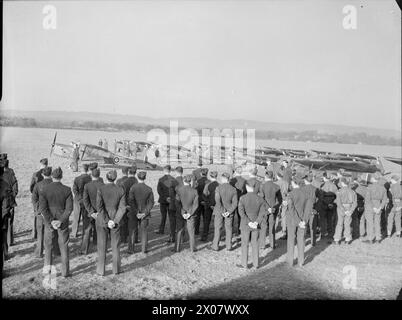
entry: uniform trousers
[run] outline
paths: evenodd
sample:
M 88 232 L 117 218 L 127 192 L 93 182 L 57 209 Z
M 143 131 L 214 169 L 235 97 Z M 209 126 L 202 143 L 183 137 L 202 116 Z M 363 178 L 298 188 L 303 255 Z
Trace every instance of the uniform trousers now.
M 221 236 L 221 231 L 224 224 L 225 230 L 225 238 L 226 248 L 227 250 L 231 250 L 232 246 L 232 226 L 234 214 L 233 213 L 231 214 L 227 217 L 223 217 L 221 213 L 215 213 L 214 218 L 214 236 L 212 244 L 212 248 L 215 250 L 219 250 L 219 243 Z
M 128 250 L 133 253 L 134 253 L 136 239 L 138 239 L 138 234 L 140 230 L 141 236 L 141 244 L 142 252 L 145 253 L 147 252 L 148 244 L 148 236 L 149 216 L 139 220 L 136 216 L 136 213 L 128 213 L 128 228 L 129 232 L 128 241 Z
M 107 249 L 107 241 L 109 234 L 111 239 L 112 257 L 112 270 L 114 274 L 120 273 L 121 264 L 120 255 L 120 243 L 121 239 L 120 234 L 120 227 L 118 226 L 112 229 L 106 227 L 100 226 L 96 223 L 97 237 L 97 251 L 98 255 L 97 268 L 97 273 L 103 276 L 105 273 L 105 265 Z
M 287 236 L 287 261 L 289 265 L 293 266 L 294 260 L 294 254 L 295 240 L 297 241 L 298 257 L 298 264 L 301 266 L 304 262 L 304 257 L 305 239 L 304 241 L 305 233 L 305 228 L 300 228 L 297 224 L 292 221 L 288 221 L 287 228 L 288 233 Z M 290 220 L 289 218 L 286 220 Z
M 259 233 L 259 229 L 255 229 L 253 230 L 247 226 L 242 226 L 241 231 L 241 263 L 243 267 L 247 268 L 248 262 L 248 254 L 249 244 L 251 241 L 251 249 L 253 266 L 257 268 L 259 264 L 259 245 L 258 241 Z
M 56 230 L 50 225 L 44 225 L 44 241 L 45 253 L 44 266 L 51 266 L 53 263 L 53 254 L 55 254 L 56 248 L 58 245 L 61 255 L 61 262 L 62 276 L 67 276 L 69 273 L 69 250 L 68 246 L 69 242 L 69 231 L 68 227 L 61 229 L 60 228 Z M 55 243 L 55 238 L 58 237 L 57 246 Z

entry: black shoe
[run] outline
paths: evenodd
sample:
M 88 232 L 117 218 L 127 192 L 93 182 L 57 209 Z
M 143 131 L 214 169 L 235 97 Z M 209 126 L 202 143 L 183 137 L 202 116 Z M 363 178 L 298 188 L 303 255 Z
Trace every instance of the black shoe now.
M 244 267 L 244 266 L 240 264 L 236 264 L 236 267 L 243 269 L 247 269 L 247 267 Z

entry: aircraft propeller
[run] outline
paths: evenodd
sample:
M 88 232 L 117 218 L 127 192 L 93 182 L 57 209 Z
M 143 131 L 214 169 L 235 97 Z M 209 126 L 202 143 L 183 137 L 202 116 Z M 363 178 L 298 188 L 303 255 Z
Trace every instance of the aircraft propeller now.
M 53 143 L 52 143 L 49 157 L 51 157 L 53 152 L 54 147 L 56 142 L 57 132 L 55 132 L 54 139 L 53 138 Z

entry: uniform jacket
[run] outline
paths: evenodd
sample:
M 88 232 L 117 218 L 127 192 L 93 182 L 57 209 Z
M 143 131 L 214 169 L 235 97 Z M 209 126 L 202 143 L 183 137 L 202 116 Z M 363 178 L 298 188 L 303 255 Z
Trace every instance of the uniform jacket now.
M 216 181 L 209 181 L 205 186 L 203 192 L 203 199 L 207 207 L 211 207 L 215 206 L 215 193 L 216 189 L 219 185 L 220 184 Z
M 233 213 L 236 209 L 238 205 L 238 200 L 237 191 L 235 187 L 228 183 L 223 183 L 218 186 L 215 190 L 215 206 L 213 212 L 215 214 L 221 214 L 225 212 Z
M 30 187 L 30 191 L 32 194 L 33 190 L 33 189 L 36 183 L 40 182 L 42 179 L 43 181 L 42 170 L 41 168 L 40 170 L 34 173 L 31 180 Z
M 10 211 L 11 207 L 11 203 L 12 191 L 11 187 L 6 181 L 1 178 L 0 179 L 0 193 L 1 209 L 1 213 L 2 219 L 8 215 Z
M 128 178 L 128 176 L 126 175 L 122 176 L 121 178 L 117 179 L 116 184 L 117 185 L 121 187 L 123 187 L 122 185 L 124 181 L 126 181 Z
M 133 176 L 129 176 L 129 177 L 123 181 L 121 186 L 123 189 L 125 193 L 125 200 L 127 205 L 129 205 L 128 199 L 129 197 L 129 192 L 132 186 L 138 183 L 138 182 L 137 178 Z
M 50 177 L 45 179 L 44 179 L 35 185 L 32 193 L 31 198 L 35 214 L 39 214 L 39 201 L 40 195 L 43 191 L 43 188 L 47 185 L 51 183 L 52 183 L 52 179 Z
M 378 183 L 374 183 L 376 184 L 370 184 L 367 189 L 367 192 L 365 200 L 365 208 L 372 210 L 373 208 L 377 208 L 383 209 L 387 203 L 388 198 L 387 196 L 387 192 L 385 188 L 385 187 Z
M 14 170 L 10 168 L 4 168 L 4 173 L 2 178 L 9 184 L 12 190 L 12 206 L 16 206 L 16 204 L 15 199 L 18 194 L 18 182 L 16 178 Z
M 53 220 L 57 220 L 61 222 L 60 228 L 63 229 L 68 228 L 69 221 L 69 217 L 73 209 L 73 198 L 72 193 L 70 188 L 64 185 L 60 182 L 52 182 L 43 187 L 43 191 L 39 195 L 39 212 L 44 218 L 46 225 L 50 226 L 50 224 Z
M 75 200 L 80 203 L 82 203 L 83 197 L 83 193 L 85 184 L 91 181 L 91 177 L 89 174 L 83 173 L 75 178 L 73 184 L 72 190 L 74 195 Z
M 259 191 L 258 194 L 265 201 L 267 210 L 270 208 L 274 209 L 274 211 L 277 211 L 282 202 L 282 197 L 279 186 L 271 180 L 272 181 L 266 181 L 260 185 Z
M 287 196 L 290 191 L 290 187 L 288 183 L 284 180 L 283 179 L 275 182 L 279 187 L 280 189 L 281 195 L 283 200 L 285 200 Z
M 325 181 L 321 188 L 322 194 L 322 199 L 325 204 L 330 204 L 334 203 L 338 189 L 334 183 L 330 181 Z
M 294 225 L 298 225 L 302 221 L 307 222 L 310 214 L 309 209 L 311 206 L 310 201 L 307 197 L 305 193 L 299 188 L 295 188 L 289 193 L 288 200 L 288 209 L 286 213 L 286 222 L 292 223 Z
M 204 200 L 203 195 L 203 193 L 205 186 L 209 181 L 207 177 L 205 176 L 200 176 L 202 177 L 198 179 L 196 185 L 196 191 L 197 189 L 199 203 Z
M 402 188 L 400 184 L 396 183 L 397 184 L 391 184 L 390 188 L 390 192 L 392 197 L 393 206 L 398 207 L 402 206 Z
M 251 181 L 255 182 L 254 192 L 253 190 L 253 192 L 258 195 L 261 183 L 256 177 L 252 177 L 250 178 L 246 181 L 251 182 L 253 182 Z
M 176 198 L 178 202 L 179 208 L 183 211 L 192 215 L 196 212 L 197 209 L 199 204 L 198 199 L 198 195 L 197 191 L 193 188 L 187 185 L 183 185 L 177 189 Z
M 118 225 L 126 211 L 125 191 L 124 193 L 124 189 L 112 183 L 101 185 L 97 192 L 97 207 L 98 215 L 96 221 L 97 224 L 102 227 L 106 227 L 109 220 L 113 221 Z
M 247 193 L 245 185 L 246 184 L 246 180 L 241 176 L 235 176 L 230 180 L 230 184 L 234 187 L 236 188 L 237 192 L 238 199 L 243 195 Z
M 169 196 L 171 200 L 169 204 L 169 210 L 175 211 L 177 209 L 178 205 L 176 197 L 177 190 L 179 187 L 184 185 L 182 176 L 177 176 L 179 177 L 174 178 L 174 181 L 172 181 L 172 185 L 170 189 L 170 194 Z
M 358 185 L 356 189 L 355 190 L 357 197 L 357 206 L 361 208 L 364 208 L 365 200 L 367 192 L 367 187 L 362 185 Z
M 167 199 L 172 193 L 172 189 L 175 185 L 176 181 L 171 175 L 166 174 L 160 178 L 157 185 L 157 190 L 159 197 L 159 198 L 158 202 L 162 204 L 167 204 L 169 203 Z
M 318 189 L 311 184 L 307 184 L 300 188 L 305 194 L 310 201 L 308 201 L 308 206 L 310 206 L 306 209 L 309 211 L 309 218 L 312 213 L 313 209 L 316 209 L 316 205 L 315 207 L 318 197 Z
M 89 216 L 94 213 L 98 212 L 97 207 L 97 193 L 100 187 L 105 184 L 98 179 L 99 180 L 93 180 L 85 185 L 84 187 L 83 198 L 83 203 L 86 210 L 88 212 L 88 216 Z
M 152 208 L 154 204 L 154 197 L 152 189 L 144 183 L 137 183 L 130 188 L 129 195 L 128 199 L 130 207 L 130 213 L 135 215 L 139 213 L 145 213 L 145 218 L 149 217 Z
M 336 201 L 338 210 L 345 211 L 349 211 L 354 212 L 357 206 L 357 196 L 355 192 L 349 187 L 342 187 L 337 193 Z
M 284 180 L 290 185 L 292 178 L 292 169 L 289 167 L 282 169 L 283 179 Z
M 256 222 L 260 225 L 264 218 L 266 211 L 266 205 L 263 199 L 255 194 L 254 192 L 250 192 L 240 197 L 238 208 L 239 213 L 241 218 L 241 223 L 240 228 L 244 230 L 252 229 L 248 225 L 249 222 Z

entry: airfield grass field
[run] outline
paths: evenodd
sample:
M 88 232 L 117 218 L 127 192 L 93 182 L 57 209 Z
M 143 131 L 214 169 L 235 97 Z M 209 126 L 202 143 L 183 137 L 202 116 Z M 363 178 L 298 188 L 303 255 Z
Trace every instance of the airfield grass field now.
M 235 265 L 240 262 L 240 245 L 234 240 L 235 250 L 227 253 L 223 248 L 219 253 L 206 250 L 213 236 L 212 223 L 207 244 L 197 239 L 198 252 L 190 253 L 187 242 L 182 253 L 170 252 L 173 246 L 167 243 L 168 223 L 165 228 L 165 235 L 156 235 L 160 219 L 159 206 L 154 208 L 149 229 L 149 254 L 140 254 L 140 245 L 136 246 L 137 253 L 129 255 L 125 244 L 121 247 L 122 273 L 116 276 L 111 274 L 111 252 L 109 251 L 106 277 L 96 276 L 96 248 L 87 256 L 78 256 L 81 239 L 70 239 L 70 266 L 72 277 L 64 279 L 60 275 L 60 258 L 55 259 L 58 270 L 56 289 L 46 288 L 43 284 L 43 259 L 34 258 L 35 243 L 31 238 L 33 214 L 29 186 L 32 174 L 37 169 L 40 158 L 48 157 L 54 130 L 38 129 L 1 128 L 1 152 L 7 152 L 11 166 L 15 171 L 20 185 L 14 223 L 15 245 L 10 248 L 11 258 L 5 262 L 2 286 L 3 298 L 14 299 L 202 299 L 396 299 L 402 287 L 402 240 L 394 237 L 386 239 L 379 245 L 369 246 L 356 239 L 350 246 L 336 246 L 328 244 L 326 239 L 319 242 L 313 249 L 307 240 L 305 266 L 291 268 L 285 263 L 286 240 L 278 240 L 276 250 L 266 249 L 260 252 L 260 267 L 257 271 L 238 269 Z M 60 142 L 69 142 L 78 138 L 82 142 L 96 143 L 100 136 L 110 138 L 125 136 L 119 133 L 67 130 L 58 130 Z M 62 167 L 64 171 L 63 183 L 69 186 L 77 174 L 67 169 L 68 160 L 52 157 L 49 165 Z M 149 171 L 147 181 L 156 194 L 156 183 L 162 173 Z M 390 148 L 386 155 L 400 157 L 400 148 L 394 149 Z M 351 286 L 348 276 L 352 276 L 356 270 L 356 284 Z M 222 167 L 214 167 L 221 171 Z M 106 171 L 102 171 L 103 178 Z

